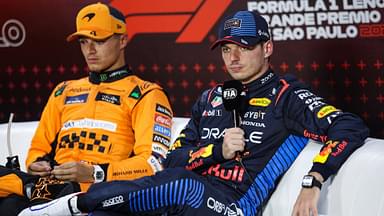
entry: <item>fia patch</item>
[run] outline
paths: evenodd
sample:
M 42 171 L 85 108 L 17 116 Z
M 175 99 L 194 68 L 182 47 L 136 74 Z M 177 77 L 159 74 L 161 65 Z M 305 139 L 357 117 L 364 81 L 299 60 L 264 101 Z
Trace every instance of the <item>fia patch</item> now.
M 85 103 L 87 102 L 88 94 L 87 92 L 87 94 L 83 94 L 74 96 L 67 96 L 65 100 L 65 104 L 76 104 Z
M 102 101 L 113 104 L 118 105 L 122 104 L 121 103 L 120 100 L 120 96 L 118 95 L 109 94 L 100 92 L 99 91 L 96 97 L 96 101 Z

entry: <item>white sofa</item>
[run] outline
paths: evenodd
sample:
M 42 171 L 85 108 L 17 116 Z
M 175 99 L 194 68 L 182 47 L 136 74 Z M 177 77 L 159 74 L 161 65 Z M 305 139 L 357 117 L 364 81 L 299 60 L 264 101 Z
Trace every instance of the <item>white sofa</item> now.
M 318 207 L 320 215 L 333 216 L 384 216 L 384 140 L 368 138 L 364 146 L 357 150 L 346 162 L 335 177 L 331 178 L 325 183 L 321 192 L 320 202 Z M 302 177 L 310 168 L 314 156 L 319 150 L 321 145 L 311 140 L 281 180 L 276 190 L 269 201 L 263 213 L 264 216 L 289 216 L 296 198 L 301 188 L 300 184 Z M 22 123 L 13 123 L 11 130 L 11 141 L 13 154 L 19 155 L 22 170 L 26 170 L 24 163 L 30 141 L 39 122 L 24 122 Z M 8 153 L 6 145 L 6 138 L 7 124 L 0 124 L 0 163 L 5 164 Z M 173 135 L 172 142 L 187 122 L 188 118 L 174 118 L 172 132 Z

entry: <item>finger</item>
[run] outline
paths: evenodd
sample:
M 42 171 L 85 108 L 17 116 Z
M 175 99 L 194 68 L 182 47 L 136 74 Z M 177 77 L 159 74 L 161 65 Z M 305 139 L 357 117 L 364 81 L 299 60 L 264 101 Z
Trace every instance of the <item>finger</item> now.
M 37 163 L 32 163 L 29 167 L 30 170 L 35 171 L 50 171 L 51 169 L 50 165 L 46 163 L 35 162 Z
M 73 167 L 76 166 L 76 162 L 68 162 L 64 163 L 54 167 L 54 169 L 68 169 Z
M 312 208 L 311 207 L 312 216 L 318 216 L 318 212 L 316 207 Z
M 50 172 L 42 171 L 31 171 L 30 169 L 29 174 L 33 175 L 46 176 L 50 175 Z
M 59 180 L 66 181 L 75 181 L 75 175 L 73 174 L 64 174 L 60 175 L 54 175 L 55 178 Z
M 72 167 L 62 167 L 58 168 L 56 167 L 50 172 L 54 175 L 68 175 L 72 174 L 76 172 L 74 168 Z

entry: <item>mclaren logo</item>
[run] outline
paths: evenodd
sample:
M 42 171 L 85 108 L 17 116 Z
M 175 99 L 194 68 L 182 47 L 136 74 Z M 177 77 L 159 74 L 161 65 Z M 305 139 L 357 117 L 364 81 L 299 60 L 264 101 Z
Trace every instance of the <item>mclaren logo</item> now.
M 152 0 L 114 0 L 110 2 L 112 6 L 120 9 L 126 17 L 127 32 L 129 40 L 140 34 L 154 33 L 179 33 L 175 43 L 200 43 L 220 18 L 232 1 L 232 0 L 163 0 L 157 0 L 155 5 Z
M 89 22 L 95 15 L 95 13 L 89 13 L 85 15 L 82 19 L 88 18 L 87 22 L 88 21 Z

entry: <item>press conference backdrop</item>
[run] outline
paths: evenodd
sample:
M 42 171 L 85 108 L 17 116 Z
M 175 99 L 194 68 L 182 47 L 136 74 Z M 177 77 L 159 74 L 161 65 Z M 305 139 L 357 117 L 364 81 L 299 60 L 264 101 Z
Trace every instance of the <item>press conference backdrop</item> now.
M 330 103 L 343 110 L 355 113 L 361 116 L 369 126 L 373 137 L 384 138 L 384 91 L 384 61 L 383 57 L 384 43 L 384 0 L 291 0 L 283 1 L 207 0 L 113 0 L 102 1 L 120 9 L 125 14 L 129 38 L 127 52 L 127 61 L 136 74 L 143 78 L 157 83 L 163 86 L 169 94 L 176 116 L 189 116 L 192 104 L 203 90 L 229 79 L 222 62 L 220 51 L 210 51 L 209 46 L 217 37 L 218 21 L 227 14 L 236 10 L 255 10 L 264 15 L 270 25 L 275 47 L 271 62 L 275 71 L 281 74 L 291 73 L 296 75 L 311 86 L 314 92 L 322 96 Z M 16 121 L 38 120 L 50 93 L 56 84 L 64 80 L 75 79 L 86 76 L 87 70 L 77 42 L 68 44 L 64 38 L 75 30 L 75 17 L 79 8 L 96 1 L 40 0 L 26 1 L 14 0 L 12 1 L 0 1 L 0 122 L 8 121 L 9 113 L 14 112 Z

